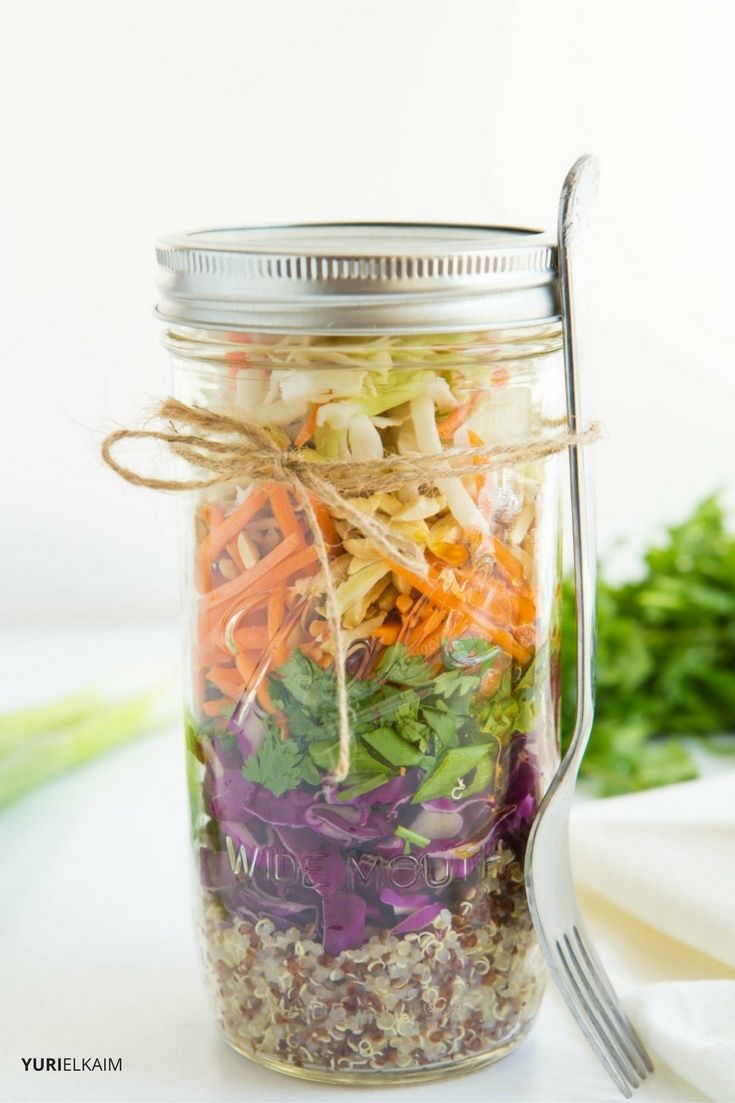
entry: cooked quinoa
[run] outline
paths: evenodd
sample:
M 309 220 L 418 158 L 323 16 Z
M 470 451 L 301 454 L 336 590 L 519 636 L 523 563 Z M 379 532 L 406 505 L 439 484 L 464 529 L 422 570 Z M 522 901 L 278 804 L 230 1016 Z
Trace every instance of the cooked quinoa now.
M 370 936 L 362 946 L 331 957 L 314 937 L 315 927 L 278 929 L 269 918 L 253 923 L 230 915 L 211 891 L 203 893 L 203 924 L 206 961 L 221 1027 L 229 1041 L 241 1052 L 313 1071 L 352 1072 L 403 1070 L 460 1061 L 496 1048 L 524 1033 L 537 1009 L 543 985 L 543 976 L 526 900 L 521 863 L 501 844 L 497 862 L 487 867 L 482 880 L 469 888 L 453 910 L 444 909 L 426 930 L 397 936 L 383 930 Z

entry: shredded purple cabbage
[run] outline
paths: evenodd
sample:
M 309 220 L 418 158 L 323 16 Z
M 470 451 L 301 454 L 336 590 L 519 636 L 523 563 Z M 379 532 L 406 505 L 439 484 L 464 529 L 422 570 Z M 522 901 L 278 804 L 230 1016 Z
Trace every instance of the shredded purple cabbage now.
M 323 898 L 323 939 L 326 952 L 335 957 L 344 950 L 357 948 L 362 945 L 365 937 L 366 907 L 365 900 L 355 893 L 334 893 Z
M 248 738 L 241 732 L 236 739 L 213 739 L 207 750 L 203 790 L 206 810 L 212 818 L 206 844 L 200 851 L 200 875 L 203 886 L 220 894 L 229 911 L 255 921 L 267 917 L 280 927 L 312 925 L 331 956 L 363 944 L 368 928 L 389 929 L 398 934 L 426 929 L 444 908 L 449 908 L 473 877 L 477 877 L 502 838 L 521 854 L 537 804 L 538 778 L 523 735 L 517 732 L 507 747 L 501 772 L 507 781 L 497 803 L 485 793 L 463 800 L 442 798 L 419 805 L 410 803 L 420 783 L 420 771 L 411 769 L 372 791 L 342 802 L 330 786 L 312 790 L 294 789 L 279 797 L 242 775 L 243 760 L 251 752 Z M 430 840 L 426 846 L 411 845 L 407 854 L 405 838 L 394 834 L 399 827 L 409 828 L 423 806 L 426 811 L 460 813 L 463 822 L 455 837 Z M 391 883 L 381 884 L 377 878 L 387 863 L 391 869 Z

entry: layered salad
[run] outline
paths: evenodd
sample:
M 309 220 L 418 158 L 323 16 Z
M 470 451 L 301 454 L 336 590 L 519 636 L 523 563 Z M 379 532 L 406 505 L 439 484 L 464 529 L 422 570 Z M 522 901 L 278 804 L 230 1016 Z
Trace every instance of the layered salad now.
M 557 755 L 556 507 L 546 460 L 384 492 L 365 488 L 350 504 L 420 553 L 426 569 L 413 571 L 375 547 L 360 529 L 313 497 L 311 521 L 297 495 L 281 481 L 222 486 L 197 494 L 189 527 L 192 534 L 192 698 L 186 738 L 206 965 L 223 1031 L 234 1047 L 266 1064 L 303 1075 L 353 1080 L 458 1067 L 501 1055 L 524 1034 L 537 1008 L 543 978 L 523 887 L 523 857 L 528 831 Z M 535 440 L 547 427 L 526 360 L 493 357 L 486 334 L 419 338 L 265 338 L 239 333 L 222 343 L 215 362 L 189 363 L 185 398 L 267 426 L 281 447 L 318 459 L 378 460 L 387 455 L 431 456 L 447 449 Z M 345 645 L 351 741 L 349 774 L 334 781 L 339 749 L 334 636 L 327 612 L 326 581 L 315 543 L 314 516 L 327 548 Z

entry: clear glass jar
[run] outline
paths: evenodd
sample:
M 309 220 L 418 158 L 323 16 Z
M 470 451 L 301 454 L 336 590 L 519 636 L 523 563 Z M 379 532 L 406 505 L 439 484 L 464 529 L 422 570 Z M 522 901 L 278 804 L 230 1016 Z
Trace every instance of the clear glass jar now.
M 421 487 L 357 495 L 351 503 L 420 549 L 428 565 L 428 578 L 414 576 L 382 556 L 359 529 L 312 500 L 328 548 L 346 642 L 352 743 L 350 776 L 338 786 L 330 781 L 338 746 L 333 643 L 325 608 L 325 583 L 308 520 L 296 496 L 280 483 L 239 480 L 184 496 L 184 550 L 188 661 L 187 747 L 200 927 L 206 969 L 221 1029 L 232 1047 L 266 1066 L 310 1079 L 373 1084 L 426 1079 L 488 1063 L 511 1051 L 527 1033 L 538 1007 L 545 976 L 523 889 L 523 854 L 534 812 L 558 764 L 560 541 L 557 457 Z M 174 325 L 166 331 L 179 400 L 267 426 L 282 446 L 332 458 L 373 459 L 392 453 L 428 454 L 443 448 L 524 442 L 552 432 L 564 415 L 559 323 L 555 321 L 459 332 L 320 334 Z

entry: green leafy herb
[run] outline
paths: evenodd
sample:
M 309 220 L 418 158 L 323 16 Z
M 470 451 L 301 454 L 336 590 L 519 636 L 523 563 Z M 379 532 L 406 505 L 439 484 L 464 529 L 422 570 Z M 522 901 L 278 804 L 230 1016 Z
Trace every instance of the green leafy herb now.
M 491 664 L 502 653 L 502 649 L 480 638 L 465 637 L 455 640 L 447 650 L 446 659 L 447 665 L 461 667 Z
M 735 731 L 735 536 L 727 530 L 724 512 L 716 497 L 703 501 L 686 521 L 669 529 L 666 543 L 651 548 L 644 557 L 644 572 L 641 579 L 615 586 L 603 579 L 598 583 L 598 623 L 596 719 L 582 771 L 604 795 L 643 789 L 695 777 L 698 771 L 690 749 L 681 737 L 704 737 L 711 748 L 735 748 L 735 736 L 722 734 Z M 572 582 L 565 583 L 563 634 L 563 730 L 568 740 L 574 720 L 576 686 L 574 659 L 575 626 Z
M 425 685 L 431 682 L 433 677 L 433 671 L 427 662 L 421 657 L 409 656 L 403 644 L 393 644 L 385 652 L 381 659 L 376 672 L 378 680 L 386 680 L 394 683 L 411 686 L 417 686 Z
M 274 795 L 279 796 L 285 792 L 296 787 L 304 777 L 308 765 L 308 761 L 298 743 L 293 739 L 282 741 L 276 732 L 269 730 L 262 745 L 256 755 L 249 758 L 243 767 L 243 773 L 246 779 L 260 784 L 269 789 Z
M 339 792 L 340 799 L 349 799 L 378 787 L 406 768 L 418 767 L 425 771 L 418 800 L 448 795 L 466 779 L 484 758 L 493 764 L 497 743 L 495 731 L 482 729 L 470 708 L 487 665 L 497 653 L 479 640 L 462 641 L 465 660 L 459 666 L 450 662 L 438 674 L 423 658 L 410 656 L 402 645 L 396 644 L 386 650 L 372 678 L 350 682 L 348 690 L 351 725 L 355 738 L 349 775 Z M 338 719 L 336 707 L 336 680 L 333 672 L 323 669 L 301 652 L 294 652 L 269 681 L 271 700 L 284 715 L 291 738 L 282 742 L 277 724 L 271 719 L 264 744 L 244 768 L 246 778 L 260 783 L 278 795 L 303 783 L 318 785 L 324 774 L 334 770 L 338 756 Z M 509 682 L 502 706 L 509 710 L 513 697 Z M 520 707 L 516 701 L 510 711 L 517 716 Z

